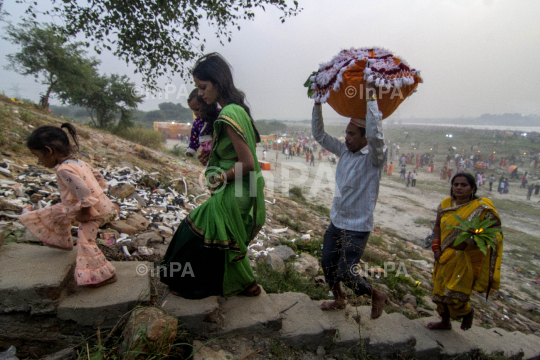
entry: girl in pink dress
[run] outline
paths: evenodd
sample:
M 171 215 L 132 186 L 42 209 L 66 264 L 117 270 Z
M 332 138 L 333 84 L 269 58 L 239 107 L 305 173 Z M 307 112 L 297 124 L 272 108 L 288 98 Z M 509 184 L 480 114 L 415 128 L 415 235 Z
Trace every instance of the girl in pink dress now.
M 63 123 L 60 128 L 53 126 L 43 126 L 35 130 L 27 139 L 27 146 L 43 165 L 48 168 L 53 168 L 58 165 L 56 177 L 60 193 L 61 203 L 29 212 L 19 216 L 20 222 L 46 245 L 52 247 L 68 251 L 73 249 L 73 242 L 71 236 L 71 224 L 74 219 L 79 222 L 77 248 L 78 254 L 76 259 L 75 280 L 79 286 L 99 287 L 117 280 L 114 267 L 105 257 L 97 246 L 95 241 L 100 223 L 106 214 L 114 210 L 114 206 L 103 191 L 106 186 L 103 176 L 86 163 L 72 157 L 73 148 L 67 135 L 62 129 L 66 128 L 71 135 L 78 149 L 78 143 L 75 129 L 70 123 Z

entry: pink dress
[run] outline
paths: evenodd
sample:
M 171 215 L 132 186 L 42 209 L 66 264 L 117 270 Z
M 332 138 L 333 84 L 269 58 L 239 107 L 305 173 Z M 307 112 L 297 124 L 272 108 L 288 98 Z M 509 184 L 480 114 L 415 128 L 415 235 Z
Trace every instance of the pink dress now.
M 19 216 L 19 220 L 28 230 L 42 241 L 45 245 L 66 250 L 73 250 L 73 244 L 71 233 L 71 224 L 82 207 L 90 207 L 91 220 L 84 223 L 79 223 L 77 248 L 78 254 L 76 259 L 75 278 L 78 285 L 98 284 L 113 277 L 115 273 L 115 268 L 105 257 L 97 246 L 95 241 L 101 221 L 107 213 L 116 209 L 103 191 L 107 186 L 101 173 L 95 170 L 88 164 L 80 160 L 66 160 L 57 168 L 57 181 L 60 194 L 61 202 L 52 206 L 32 211 Z

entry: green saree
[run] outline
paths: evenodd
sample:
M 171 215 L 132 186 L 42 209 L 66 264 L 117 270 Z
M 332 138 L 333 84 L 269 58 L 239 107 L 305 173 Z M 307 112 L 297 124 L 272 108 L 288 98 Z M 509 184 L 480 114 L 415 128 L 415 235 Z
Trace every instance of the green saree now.
M 219 118 L 214 122 L 214 135 L 209 163 L 205 173 L 207 180 L 212 173 L 226 171 L 233 167 L 238 156 L 226 129 L 227 125 L 236 131 L 249 147 L 255 160 L 255 169 L 241 178 L 230 182 L 217 190 L 207 201 L 191 212 L 180 225 L 173 238 L 164 257 L 160 271 L 161 281 L 169 286 L 170 290 L 185 298 L 198 299 L 215 295 L 232 296 L 255 284 L 254 276 L 247 256 L 247 246 L 263 226 L 266 218 L 264 195 L 264 181 L 255 151 L 259 136 L 250 118 L 243 108 L 233 103 L 222 108 Z

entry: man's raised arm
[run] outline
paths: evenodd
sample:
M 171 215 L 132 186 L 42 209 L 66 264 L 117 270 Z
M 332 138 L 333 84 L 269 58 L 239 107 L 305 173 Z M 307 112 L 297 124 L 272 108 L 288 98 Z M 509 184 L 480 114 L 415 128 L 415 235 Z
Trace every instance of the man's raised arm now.
M 324 148 L 333 153 L 340 156 L 344 150 L 345 144 L 338 139 L 328 134 L 324 130 L 322 111 L 322 105 L 319 103 L 315 103 L 312 114 L 312 134 L 317 142 L 321 144 Z
M 382 167 L 386 163 L 387 147 L 384 142 L 384 136 L 382 132 L 382 114 L 379 110 L 376 98 L 372 100 L 368 100 L 367 103 L 366 126 L 366 136 L 368 143 L 369 152 L 372 162 L 375 167 Z

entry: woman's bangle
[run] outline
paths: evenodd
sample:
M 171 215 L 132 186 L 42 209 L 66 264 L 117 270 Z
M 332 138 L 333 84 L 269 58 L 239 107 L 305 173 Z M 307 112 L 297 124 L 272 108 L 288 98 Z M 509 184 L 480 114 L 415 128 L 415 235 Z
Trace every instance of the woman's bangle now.
M 441 243 L 440 239 L 434 239 L 432 245 L 432 250 L 433 252 L 440 251 L 441 247 Z

